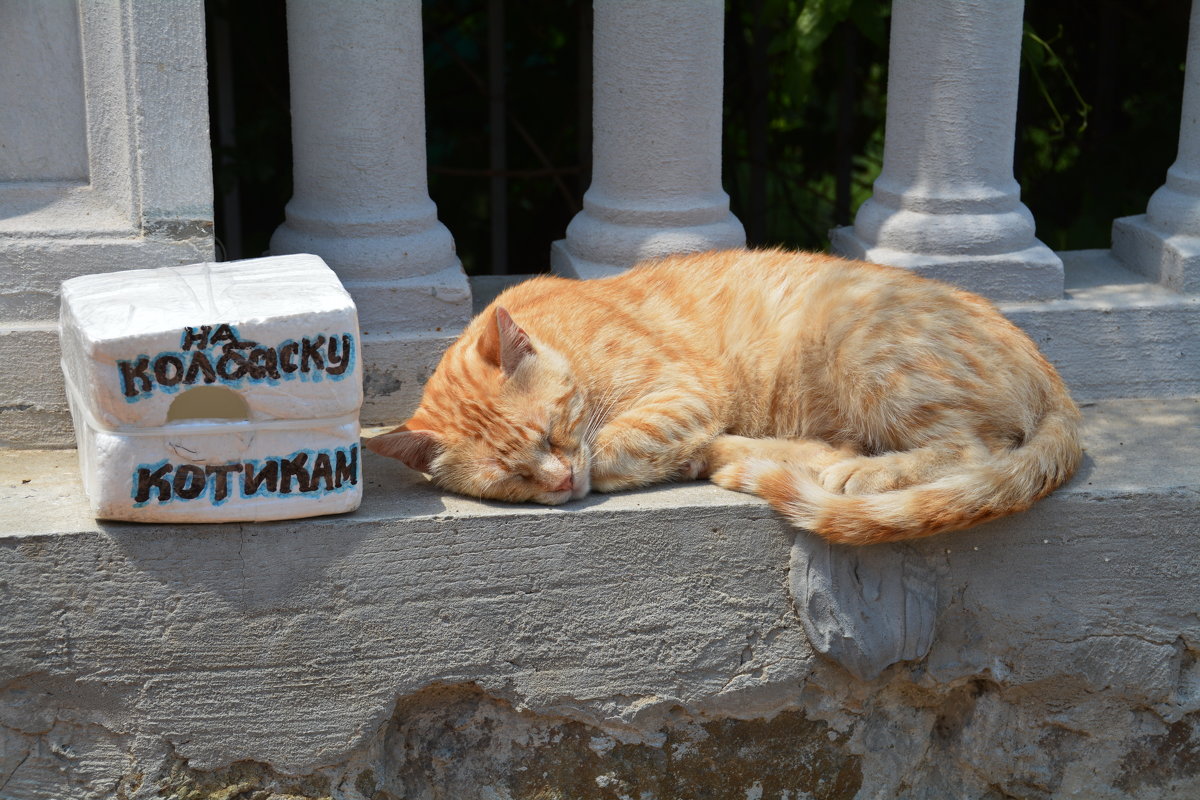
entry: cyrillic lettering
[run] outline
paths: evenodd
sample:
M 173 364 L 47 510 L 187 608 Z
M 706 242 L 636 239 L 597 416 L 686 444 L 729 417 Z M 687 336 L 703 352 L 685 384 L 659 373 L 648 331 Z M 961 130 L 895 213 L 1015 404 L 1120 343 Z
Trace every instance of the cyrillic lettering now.
M 141 466 L 137 471 L 137 487 L 134 497 L 135 503 L 144 503 L 149 501 L 152 490 L 157 490 L 159 502 L 168 502 L 172 496 L 171 484 L 164 478 L 173 468 L 169 463 L 152 470 Z
M 310 477 L 305 465 L 308 459 L 308 454 L 302 451 L 289 458 L 279 458 L 280 471 L 279 494 L 289 494 L 292 490 L 292 480 L 295 479 L 299 491 L 304 492 L 310 491 Z
M 135 397 L 140 393 L 152 391 L 152 382 L 146 372 L 150 364 L 148 357 L 140 356 L 136 362 L 118 361 L 122 382 L 122 389 L 125 396 L 130 398 Z M 135 385 L 135 381 L 140 383 L 140 387 Z
M 173 488 L 178 497 L 185 500 L 190 500 L 199 497 L 204 491 L 206 484 L 205 470 L 201 467 L 193 464 L 184 464 L 177 467 L 173 480 Z
M 205 467 L 206 475 L 215 476 L 213 501 L 218 504 L 229 496 L 229 474 L 241 472 L 244 467 L 241 463 L 219 465 L 209 465 Z
M 335 474 L 335 487 L 340 488 L 346 480 L 352 485 L 356 485 L 358 477 L 358 445 L 351 445 L 348 458 L 345 450 L 338 449 L 335 454 L 336 461 Z

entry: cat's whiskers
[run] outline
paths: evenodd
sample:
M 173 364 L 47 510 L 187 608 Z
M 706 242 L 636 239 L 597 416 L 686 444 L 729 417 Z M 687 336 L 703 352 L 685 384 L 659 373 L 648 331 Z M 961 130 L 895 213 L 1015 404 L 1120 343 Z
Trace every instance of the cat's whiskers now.
M 601 395 L 592 402 L 589 416 L 585 424 L 582 438 L 590 447 L 594 447 L 596 437 L 605 424 L 611 419 L 614 408 L 625 398 L 627 388 L 617 385 L 610 385 Z
M 491 473 L 491 476 L 479 483 L 478 494 L 480 499 L 484 499 L 486 493 L 503 480 L 503 476 Z M 480 459 L 476 464 L 475 469 L 472 474 L 477 475 L 484 474 L 490 471 L 491 464 L 490 459 Z

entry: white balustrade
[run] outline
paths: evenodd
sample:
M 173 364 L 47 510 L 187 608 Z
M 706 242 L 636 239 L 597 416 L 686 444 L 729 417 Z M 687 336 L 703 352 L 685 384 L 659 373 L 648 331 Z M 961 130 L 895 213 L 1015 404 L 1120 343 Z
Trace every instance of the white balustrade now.
M 729 208 L 729 199 L 721 185 L 721 154 L 724 3 L 720 0 L 700 0 L 684 3 L 668 0 L 596 0 L 594 7 L 594 47 L 593 179 L 583 199 L 583 210 L 570 222 L 564 240 L 553 243 L 551 265 L 560 274 L 588 278 L 620 272 L 640 259 L 679 252 L 744 246 L 746 233 Z
M 84 272 L 196 262 L 212 256 L 210 153 L 207 144 L 202 2 L 162 4 L 137 0 L 78 0 L 67 9 L 13 0 L 8 28 L 0 27 L 0 96 L 15 112 L 0 120 L 0 244 L 0 363 L 0 406 L 19 410 L 2 416 L 0 443 L 69 443 L 61 383 L 52 369 L 26 380 L 19 365 L 54 361 L 58 282 Z M 356 300 L 363 328 L 367 421 L 393 420 L 412 408 L 427 371 L 470 315 L 470 292 L 449 234 L 428 194 L 420 0 L 288 1 L 295 189 L 270 250 L 318 253 L 333 267 Z M 836 253 L 909 268 L 1002 299 L 1055 299 L 1063 294 L 1062 260 L 1039 240 L 1012 173 L 1023 0 L 894 0 L 883 169 L 852 226 L 830 232 Z M 644 257 L 744 245 L 746 235 L 721 186 L 723 0 L 594 0 L 593 178 L 580 211 L 550 251 L 557 273 L 588 278 L 618 273 Z M 1178 291 L 1200 292 L 1200 2 L 1192 11 L 1178 156 L 1144 214 L 1113 222 L 1113 254 L 1125 264 Z
M 318 253 L 335 270 L 355 300 L 368 348 L 372 336 L 423 333 L 462 326 L 470 315 L 470 293 L 449 232 L 439 221 L 427 188 L 423 53 L 419 0 L 358 0 L 348 3 L 289 0 L 287 11 L 293 135 L 294 193 L 286 208 L 286 220 L 271 237 L 271 253 Z
M 1012 174 L 1022 24 L 1023 0 L 895 0 L 893 4 L 883 167 L 872 196 L 859 210 L 853 226 L 831 231 L 833 249 L 840 254 L 907 268 L 1000 299 L 1050 299 L 1063 294 L 1062 260 L 1035 237 L 1033 217 L 1019 197 L 1019 187 Z
M 1193 2 L 1191 13 L 1179 142 L 1177 159 L 1168 171 L 1165 184 L 1151 196 L 1145 214 L 1114 220 L 1112 235 L 1112 254 L 1128 267 L 1178 291 L 1200 292 L 1200 3 Z

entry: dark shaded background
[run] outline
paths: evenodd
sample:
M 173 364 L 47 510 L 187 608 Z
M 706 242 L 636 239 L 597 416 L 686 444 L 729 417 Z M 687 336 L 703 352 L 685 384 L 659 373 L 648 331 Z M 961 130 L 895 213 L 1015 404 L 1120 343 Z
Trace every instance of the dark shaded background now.
M 439 0 L 424 3 L 424 25 L 430 193 L 469 273 L 538 272 L 548 269 L 549 244 L 562 236 L 590 180 L 590 3 L 583 0 Z M 890 3 L 879 0 L 728 0 L 726 17 L 724 183 L 751 243 L 825 249 L 829 227 L 850 222 L 855 208 L 868 197 L 882 157 Z M 1189 8 L 1180 0 L 1057 0 L 1027 3 L 1015 168 L 1024 199 L 1037 220 L 1039 238 L 1055 249 L 1107 247 L 1112 218 L 1140 213 L 1176 155 Z M 207 0 L 211 104 L 216 183 L 216 233 L 226 258 L 256 257 L 265 250 L 291 192 L 285 0 Z M 503 102 L 488 101 L 497 61 L 502 65 Z M 503 161 L 493 158 L 493 129 L 503 137 Z M 490 51 L 489 32 L 501 44 Z

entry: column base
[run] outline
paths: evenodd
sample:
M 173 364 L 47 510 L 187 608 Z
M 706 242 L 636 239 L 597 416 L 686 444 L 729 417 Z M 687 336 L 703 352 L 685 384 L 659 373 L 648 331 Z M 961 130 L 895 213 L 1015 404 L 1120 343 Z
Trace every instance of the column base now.
M 452 238 L 440 223 L 426 231 L 412 234 L 353 237 L 324 235 L 295 230 L 284 223 L 275 231 L 270 244 L 270 254 L 317 253 L 335 271 L 355 301 L 363 333 L 412 333 L 461 328 L 471 317 L 471 296 L 467 278 L 454 251 Z
M 830 230 L 831 252 L 840 256 L 909 269 L 922 276 L 946 282 L 996 301 L 1060 300 L 1064 291 L 1064 274 L 1061 258 L 1036 238 L 1032 246 L 1018 251 L 992 255 L 951 254 L 945 255 L 911 253 L 884 247 L 871 246 L 856 235 L 852 225 Z
M 359 311 L 360 326 L 364 333 L 381 334 L 426 334 L 449 330 L 460 330 L 471 318 L 472 305 L 469 282 L 456 257 L 450 265 L 435 273 L 391 280 L 359 280 L 343 277 L 342 283 L 354 299 Z
M 1200 293 L 1200 237 L 1169 234 L 1151 225 L 1144 214 L 1114 220 L 1112 230 L 1112 254 L 1127 267 L 1174 291 L 1188 293 Z
M 328 235 L 297 230 L 285 223 L 277 229 L 271 241 L 271 253 L 310 252 L 320 255 L 337 274 L 356 304 L 363 343 L 364 402 L 359 416 L 363 425 L 397 424 L 410 416 L 420 399 L 424 382 L 436 367 L 446 347 L 455 340 L 470 319 L 472 310 L 471 289 L 446 228 L 438 222 L 425 230 L 407 234 L 358 236 Z
M 667 227 L 648 225 L 630 225 L 614 223 L 592 215 L 586 209 L 573 219 L 568 228 L 566 238 L 553 243 L 551 249 L 551 270 L 561 276 L 588 279 L 617 274 L 642 261 L 680 253 L 701 252 L 711 250 L 740 248 L 745 246 L 744 228 L 738 219 L 728 212 L 715 222 Z
M 553 242 L 551 246 L 550 263 L 552 273 L 562 277 L 581 279 L 591 279 L 607 277 L 625 272 L 628 267 L 624 266 L 619 267 L 586 260 L 578 257 L 570 252 L 568 241 L 564 239 Z

